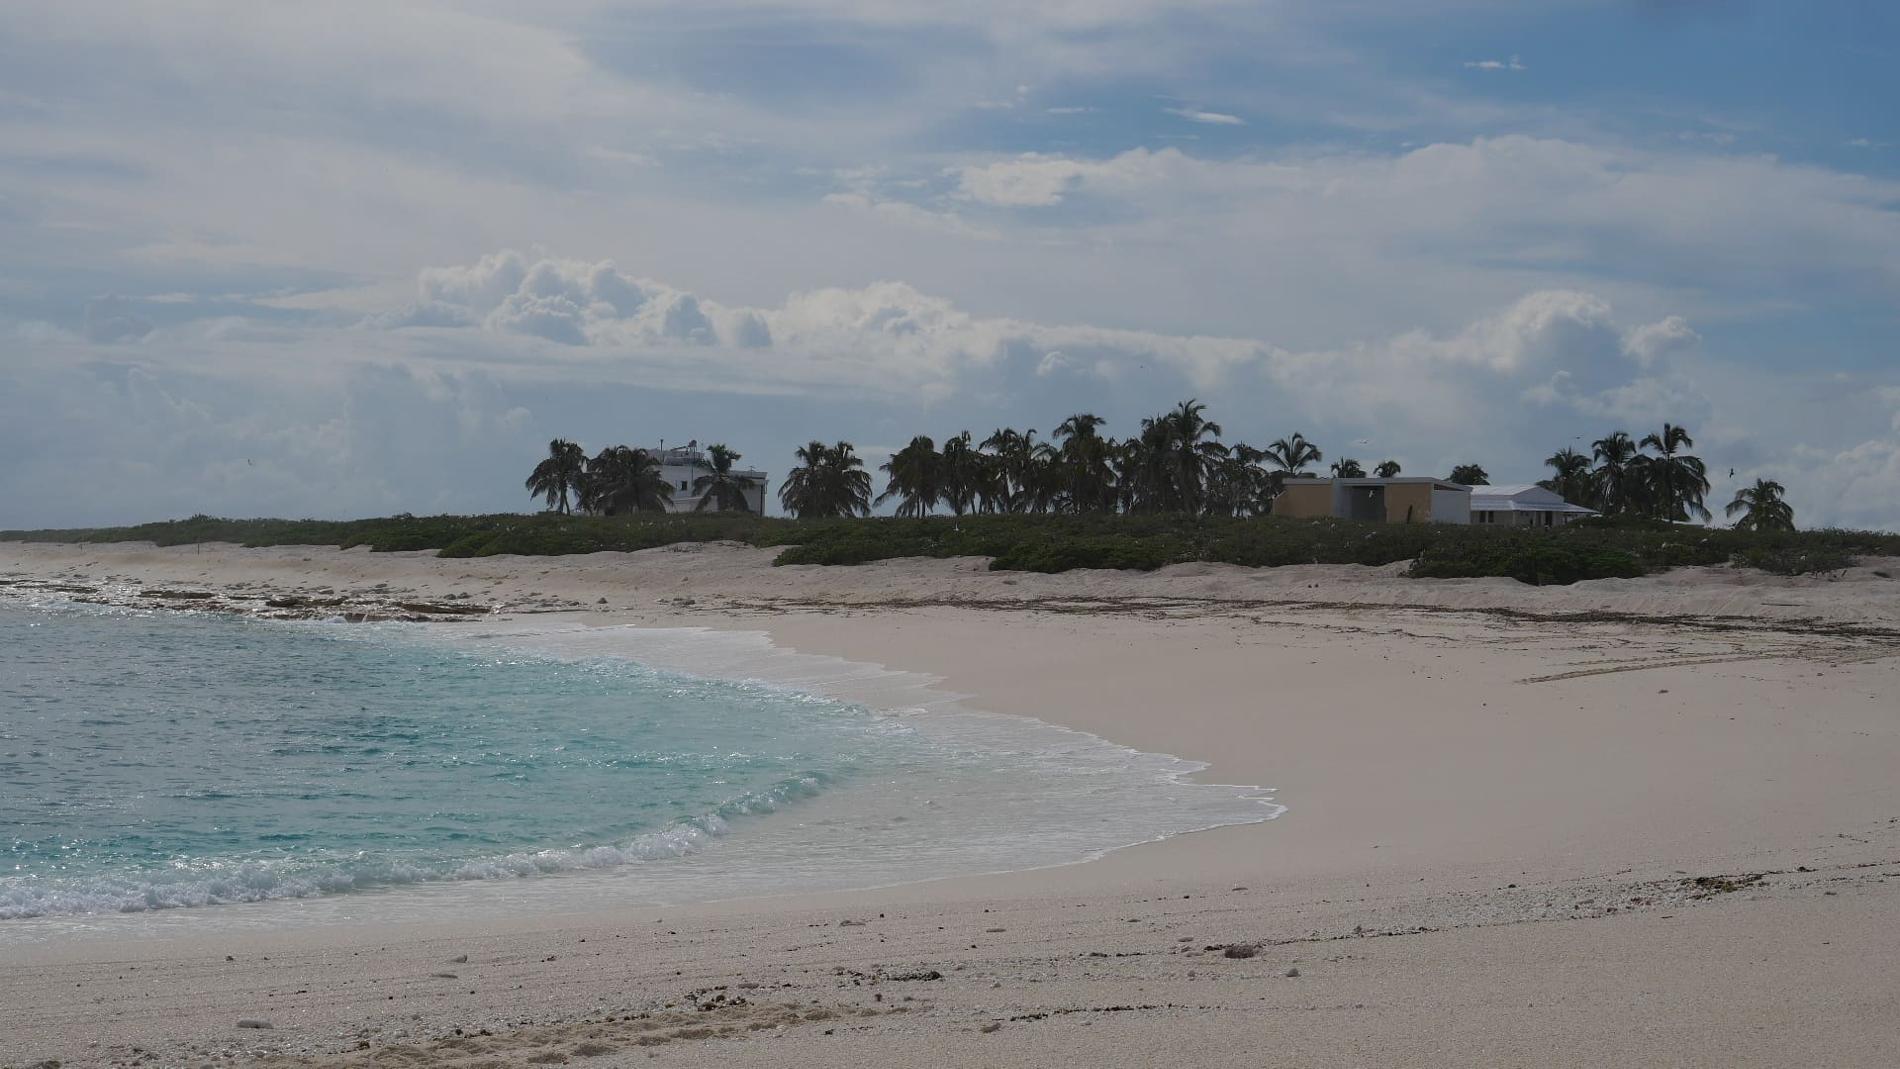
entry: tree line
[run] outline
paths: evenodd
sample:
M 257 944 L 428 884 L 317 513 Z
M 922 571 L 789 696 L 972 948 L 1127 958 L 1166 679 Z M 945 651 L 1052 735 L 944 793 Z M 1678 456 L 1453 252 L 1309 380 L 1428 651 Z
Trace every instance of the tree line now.
M 919 434 L 880 467 L 887 483 L 874 497 L 874 479 L 849 442 L 812 442 L 796 451 L 796 463 L 780 492 L 781 504 L 795 517 L 867 515 L 874 506 L 893 501 L 897 516 L 917 517 L 943 510 L 958 516 L 974 513 L 1174 513 L 1246 517 L 1266 514 L 1288 479 L 1315 476 L 1311 468 L 1325 460 L 1321 448 L 1297 432 L 1261 448 L 1243 442 L 1223 443 L 1221 425 L 1207 418 L 1205 404 L 1191 399 L 1141 422 L 1138 434 L 1120 440 L 1103 434 L 1104 418 L 1081 412 L 1061 421 L 1047 440 L 1035 431 L 1000 428 L 979 442 L 967 429 L 939 443 Z M 1333 463 L 1331 474 L 1341 477 L 1364 477 L 1360 462 L 1347 458 Z M 1398 476 L 1401 465 L 1388 459 L 1375 467 L 1380 478 Z
M 873 506 L 894 500 L 896 515 L 915 518 L 941 509 L 958 516 L 973 513 L 1176 513 L 1235 516 L 1265 515 L 1287 478 L 1298 477 L 1323 459 L 1320 449 L 1297 432 L 1264 448 L 1221 442 L 1221 426 L 1206 417 L 1206 405 L 1191 399 L 1141 422 L 1139 434 L 1119 440 L 1101 433 L 1106 420 L 1085 412 L 1063 419 L 1049 439 L 1039 439 L 1037 430 L 998 429 L 980 442 L 967 430 L 938 444 L 928 436 L 916 436 L 879 469 L 887 476 L 884 490 L 873 497 L 873 478 L 849 442 L 812 442 L 797 451 L 797 462 L 780 493 L 781 504 L 796 517 L 866 515 Z
M 672 482 L 661 475 L 661 456 L 649 450 L 621 445 L 608 446 L 590 458 L 579 444 L 561 438 L 549 442 L 548 456 L 536 466 L 524 484 L 530 495 L 544 499 L 548 510 L 564 514 L 577 510 L 583 514 L 610 515 L 646 511 L 668 511 L 674 492 Z M 734 465 L 742 456 L 720 442 L 706 448 L 708 472 L 693 479 L 691 493 L 700 496 L 694 510 L 750 511 L 747 493 L 760 487 L 758 479 L 735 472 Z
M 941 442 L 919 434 L 880 467 L 886 481 L 881 493 L 851 442 L 811 442 L 795 451 L 796 462 L 778 492 L 782 507 L 795 518 L 861 516 L 890 501 L 901 518 L 938 513 L 1164 513 L 1240 517 L 1266 515 L 1290 479 L 1314 477 L 1326 457 L 1318 445 L 1297 432 L 1259 449 L 1244 442 L 1224 443 L 1220 425 L 1207 418 L 1205 405 L 1192 398 L 1141 422 L 1138 433 L 1121 440 L 1102 433 L 1107 421 L 1089 412 L 1069 416 L 1045 440 L 1034 430 L 1001 428 L 979 441 L 967 430 Z M 1686 429 L 1669 423 L 1638 441 L 1620 430 L 1594 442 L 1589 457 L 1567 447 L 1545 461 L 1556 473 L 1539 484 L 1578 504 L 1609 514 L 1677 521 L 1710 518 L 1704 500 L 1710 488 L 1703 460 L 1685 451 L 1695 444 Z M 656 455 L 641 449 L 613 445 L 589 459 L 579 445 L 557 438 L 525 485 L 553 511 L 604 514 L 668 509 L 673 492 Z M 721 444 L 709 447 L 710 471 L 693 481 L 699 509 L 749 510 L 745 495 L 757 482 L 732 470 L 740 455 Z M 1762 480 L 1737 494 L 1726 510 L 1742 530 L 1792 530 L 1794 517 L 1779 483 Z M 1488 485 L 1488 474 L 1476 463 L 1454 467 L 1448 480 L 1472 486 Z M 1336 478 L 1367 477 L 1361 461 L 1342 456 L 1326 472 Z M 1401 464 L 1385 459 L 1371 470 L 1380 479 L 1400 476 Z
M 1695 445 L 1687 429 L 1666 421 L 1661 429 L 1636 440 L 1626 431 L 1617 430 L 1593 442 L 1588 456 L 1568 446 L 1544 460 L 1554 474 L 1538 484 L 1570 501 L 1612 516 L 1631 516 L 1678 522 L 1711 519 L 1705 500 L 1711 486 L 1704 461 L 1686 451 Z M 1773 480 L 1760 479 L 1739 491 L 1725 509 L 1737 529 L 1759 531 L 1794 530 L 1794 513 L 1785 500 L 1785 487 Z

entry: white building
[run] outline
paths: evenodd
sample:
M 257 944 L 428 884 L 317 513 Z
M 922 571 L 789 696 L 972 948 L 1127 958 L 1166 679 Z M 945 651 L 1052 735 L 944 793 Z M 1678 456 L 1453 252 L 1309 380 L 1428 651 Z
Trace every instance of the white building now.
M 692 512 L 698 508 L 702 494 L 695 493 L 693 489 L 698 479 L 712 473 L 711 456 L 694 440 L 683 446 L 667 447 L 663 444 L 652 453 L 661 460 L 661 475 L 672 485 L 672 496 L 668 507 L 671 512 Z M 767 477 L 764 471 L 734 467 L 731 473 L 734 477 L 752 480 L 744 493 L 748 509 L 755 514 L 764 514 Z
M 1472 487 L 1470 501 L 1470 522 L 1479 525 L 1505 525 L 1527 527 L 1554 527 L 1599 514 L 1594 510 L 1569 503 L 1555 492 L 1534 484 L 1512 484 Z

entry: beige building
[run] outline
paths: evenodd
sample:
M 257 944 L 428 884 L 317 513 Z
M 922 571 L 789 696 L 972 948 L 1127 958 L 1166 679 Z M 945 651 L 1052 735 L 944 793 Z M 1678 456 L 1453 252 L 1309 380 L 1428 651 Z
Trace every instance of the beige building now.
M 1471 487 L 1427 477 L 1400 477 L 1392 478 L 1288 478 L 1281 494 L 1273 502 L 1272 515 L 1294 518 L 1334 517 L 1368 522 L 1469 524 L 1471 520 Z

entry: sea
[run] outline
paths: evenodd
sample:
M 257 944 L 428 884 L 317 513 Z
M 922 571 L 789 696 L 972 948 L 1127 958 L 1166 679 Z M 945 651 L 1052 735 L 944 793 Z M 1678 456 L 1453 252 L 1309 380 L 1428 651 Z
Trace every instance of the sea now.
M 1130 844 L 1278 815 L 1270 790 L 1194 781 L 1201 764 L 1131 749 L 1030 718 L 985 713 L 898 671 L 777 650 L 760 634 L 532 622 L 424 625 L 291 621 L 14 598 L 0 603 L 0 934 L 98 928 L 160 930 L 559 912 L 856 888 L 1075 863 Z M 874 705 L 831 697 L 841 680 L 885 697 Z

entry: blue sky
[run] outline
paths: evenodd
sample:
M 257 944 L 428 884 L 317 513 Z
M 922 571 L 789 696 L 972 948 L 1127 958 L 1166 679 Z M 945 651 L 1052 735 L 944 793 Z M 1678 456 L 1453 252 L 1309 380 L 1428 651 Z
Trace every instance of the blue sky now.
M 528 508 L 519 482 L 554 435 L 603 444 L 724 439 L 777 476 L 803 440 L 850 438 L 874 465 L 913 434 L 1052 426 L 1078 409 L 1105 414 L 1114 433 L 1187 396 L 1205 399 L 1232 439 L 1264 442 L 1299 429 L 1335 456 L 1396 460 L 1419 475 L 1476 460 L 1501 482 L 1539 478 L 1542 457 L 1613 430 L 1688 424 L 1716 476 L 1715 503 L 1755 476 L 1787 483 L 1801 523 L 1900 528 L 1900 34 L 1900 12 L 1884 3 L 1111 0 L 941 5 L 852 0 L 499 4 L 78 3 L 0 9 L 0 526 L 91 524 L 207 513 L 337 516 Z

